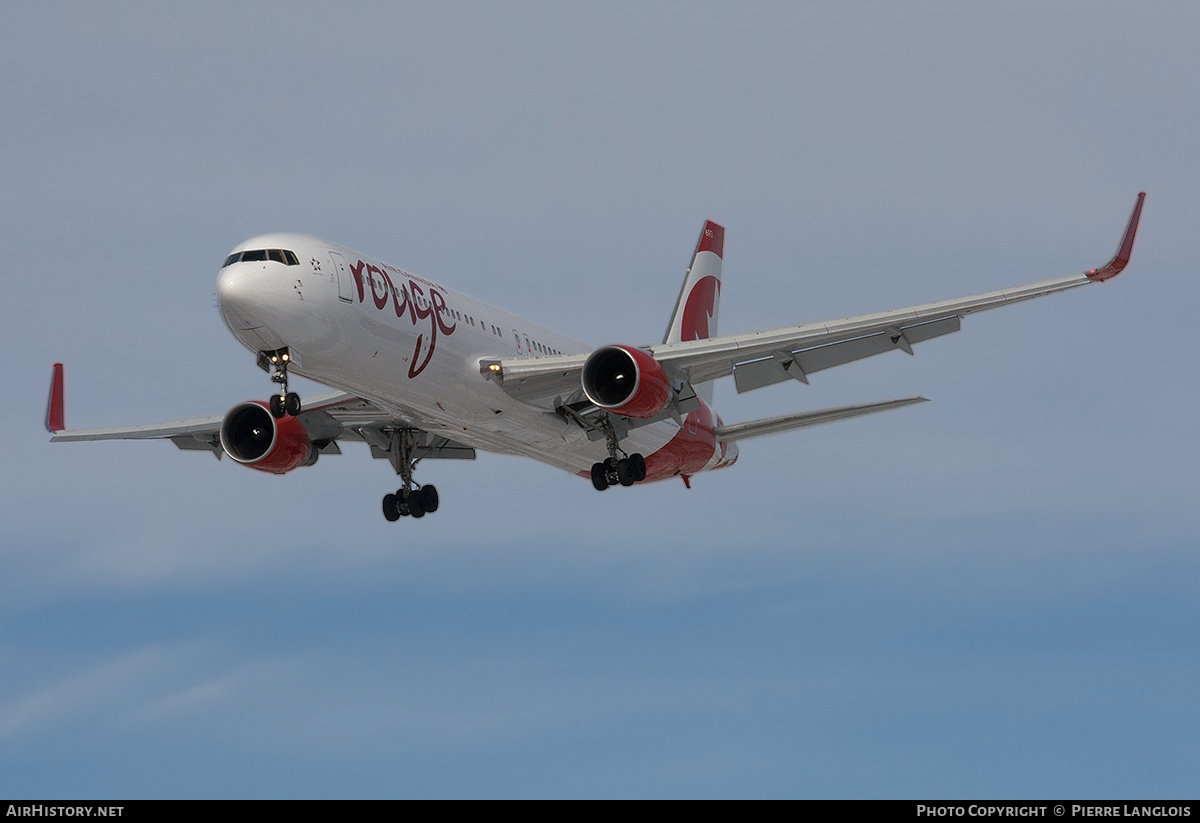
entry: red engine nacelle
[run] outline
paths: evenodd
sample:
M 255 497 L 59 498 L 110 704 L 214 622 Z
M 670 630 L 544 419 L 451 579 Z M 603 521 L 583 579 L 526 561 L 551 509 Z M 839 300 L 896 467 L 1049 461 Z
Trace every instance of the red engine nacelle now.
M 584 392 L 593 403 L 622 416 L 643 419 L 652 417 L 666 407 L 671 398 L 672 390 L 668 376 L 662 366 L 650 355 L 636 348 L 614 345 L 598 349 L 588 357 L 582 371 L 581 379 Z
M 278 420 L 272 416 L 265 403 L 250 401 L 236 406 L 227 413 L 222 422 L 220 433 L 222 448 L 234 460 L 255 469 L 278 474 L 283 474 L 302 465 L 309 465 L 315 461 L 316 452 L 301 421 L 289 414 Z

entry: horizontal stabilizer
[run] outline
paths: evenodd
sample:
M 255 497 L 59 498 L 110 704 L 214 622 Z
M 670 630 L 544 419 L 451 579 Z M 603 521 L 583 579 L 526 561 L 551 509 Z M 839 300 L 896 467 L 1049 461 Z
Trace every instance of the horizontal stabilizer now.
M 737 424 L 717 426 L 714 430 L 714 434 L 718 441 L 727 442 L 774 433 L 791 429 L 844 419 L 928 401 L 925 397 L 914 397 L 902 399 L 856 405 L 794 414 Z

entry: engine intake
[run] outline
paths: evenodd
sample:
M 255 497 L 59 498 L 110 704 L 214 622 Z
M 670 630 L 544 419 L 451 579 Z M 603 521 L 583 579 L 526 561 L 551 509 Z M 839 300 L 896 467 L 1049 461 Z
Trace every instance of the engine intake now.
M 639 349 L 617 345 L 602 347 L 592 353 L 585 362 L 581 376 L 582 387 L 590 402 L 622 416 L 643 419 L 652 417 L 666 407 L 671 398 L 672 391 L 670 381 L 663 367 L 652 357 Z
M 223 450 L 237 462 L 262 471 L 283 474 L 302 465 L 311 465 L 315 460 L 316 451 L 310 442 L 307 431 L 299 419 L 288 414 L 278 420 L 273 417 L 264 403 L 252 401 L 237 405 L 225 415 L 220 428 L 220 438 Z

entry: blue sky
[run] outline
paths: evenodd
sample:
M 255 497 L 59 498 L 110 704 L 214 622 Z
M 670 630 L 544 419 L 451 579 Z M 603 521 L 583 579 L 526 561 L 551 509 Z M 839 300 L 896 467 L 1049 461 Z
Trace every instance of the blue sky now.
M 0 318 L 6 440 L 0 509 L 0 795 L 60 797 L 623 796 L 1158 797 L 1197 795 L 1200 582 L 1194 326 L 1200 71 L 1192 4 L 1052 4 L 653 4 L 259 5 L 72 4 L 8 9 L 0 38 L 2 215 L 9 273 Z M 1048 279 L 1105 263 L 1140 190 L 1149 193 L 1132 265 L 1117 281 L 966 319 L 959 335 L 742 397 L 719 383 L 717 407 L 727 421 L 920 394 L 934 403 L 746 443 L 734 470 L 602 495 L 551 468 L 505 456 L 420 467 L 443 497 L 437 517 L 387 524 L 378 512 L 392 472 L 359 448 L 279 479 L 159 443 L 50 445 L 41 426 L 51 362 L 67 363 L 68 425 L 92 427 L 217 414 L 269 387 L 215 311 L 215 271 L 232 245 L 281 228 L 319 234 L 600 344 L 659 340 L 703 219 L 727 226 L 721 331 L 745 331 L 856 314 Z

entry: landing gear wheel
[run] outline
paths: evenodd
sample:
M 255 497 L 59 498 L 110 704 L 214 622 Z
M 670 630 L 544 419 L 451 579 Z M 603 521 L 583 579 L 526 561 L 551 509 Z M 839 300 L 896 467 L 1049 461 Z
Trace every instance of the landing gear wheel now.
M 284 410 L 291 416 L 296 416 L 300 414 L 301 408 L 301 401 L 299 395 L 293 391 L 286 394 L 283 405 Z
M 269 402 L 270 411 L 273 417 L 280 419 L 285 417 L 284 398 L 279 395 L 271 395 Z
M 419 491 L 422 507 L 425 513 L 433 513 L 437 511 L 439 504 L 439 497 L 435 486 L 431 484 L 422 487 Z
M 625 487 L 632 486 L 636 481 L 633 468 L 630 464 L 630 460 L 626 459 L 622 459 L 617 462 L 616 471 L 619 483 Z
M 413 490 L 408 495 L 406 500 L 410 515 L 415 518 L 421 518 L 426 514 L 421 493 L 417 490 Z
M 634 453 L 628 458 L 635 483 L 645 480 L 647 473 L 647 468 L 645 458 L 639 453 Z
M 607 468 L 604 462 L 598 462 L 593 464 L 591 471 L 591 478 L 594 488 L 598 491 L 604 491 L 610 486 L 607 477 Z
M 382 503 L 383 514 L 386 520 L 390 522 L 394 522 L 400 518 L 399 502 L 396 495 L 390 493 L 384 496 Z

